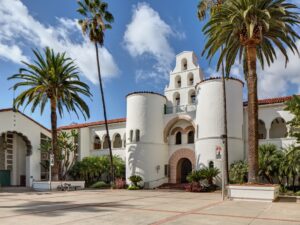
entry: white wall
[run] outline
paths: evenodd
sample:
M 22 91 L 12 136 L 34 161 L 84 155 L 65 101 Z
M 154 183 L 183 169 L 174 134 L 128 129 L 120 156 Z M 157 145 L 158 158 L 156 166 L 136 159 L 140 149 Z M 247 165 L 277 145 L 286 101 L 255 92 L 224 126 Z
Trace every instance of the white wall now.
M 144 181 L 148 183 L 148 187 L 152 188 L 166 182 L 168 179 L 164 174 L 164 165 L 168 163 L 168 156 L 167 145 L 164 141 L 163 133 L 164 125 L 163 117 L 164 113 L 164 104 L 166 103 L 166 99 L 160 95 L 148 93 L 137 93 L 127 96 L 127 114 L 126 135 L 127 139 L 126 150 L 126 177 L 128 182 L 128 178 L 132 175 L 139 175 L 143 177 Z M 140 141 L 136 142 L 135 136 L 132 142 L 130 142 L 130 130 L 136 131 L 137 129 L 140 130 Z
M 50 132 L 44 128 L 40 126 L 20 113 L 15 113 L 12 111 L 5 111 L 0 113 L 0 133 L 11 131 L 15 131 L 21 133 L 28 138 L 31 143 L 32 147 L 32 153 L 30 157 L 26 157 L 26 185 L 31 186 L 30 181 L 35 180 L 40 180 L 40 156 L 41 154 L 39 149 L 40 147 L 40 134 L 43 133 L 47 136 L 51 136 Z
M 214 79 L 203 82 L 198 85 L 198 102 L 196 116 L 196 123 L 198 127 L 198 134 L 196 138 L 196 161 L 197 168 L 204 166 L 208 166 L 209 161 L 213 161 L 218 166 L 216 159 L 216 147 L 219 146 L 224 149 L 224 145 L 221 137 L 224 133 L 224 123 L 223 104 L 222 83 L 222 79 Z M 228 132 L 229 164 L 238 159 L 243 159 L 243 142 L 242 138 L 243 116 L 243 111 L 242 90 L 243 86 L 240 81 L 229 79 L 226 82 L 227 112 Z
M 264 121 L 267 133 L 267 135 L 266 139 L 260 140 L 259 139 L 259 144 L 265 144 L 270 143 L 274 144 L 279 148 L 286 148 L 291 145 L 295 143 L 295 138 L 290 137 L 282 138 L 270 138 L 270 131 L 271 125 L 273 120 L 279 117 L 284 119 L 286 122 L 290 121 L 293 117 L 293 115 L 289 112 L 284 110 L 285 106 L 283 102 L 282 103 L 277 104 L 260 105 L 258 110 L 259 114 L 259 116 L 258 114 L 260 120 Z M 248 118 L 247 107 L 244 107 L 244 129 L 243 131 L 244 135 L 245 157 L 247 157 L 248 145 Z M 289 130 L 289 126 L 287 124 L 287 131 Z

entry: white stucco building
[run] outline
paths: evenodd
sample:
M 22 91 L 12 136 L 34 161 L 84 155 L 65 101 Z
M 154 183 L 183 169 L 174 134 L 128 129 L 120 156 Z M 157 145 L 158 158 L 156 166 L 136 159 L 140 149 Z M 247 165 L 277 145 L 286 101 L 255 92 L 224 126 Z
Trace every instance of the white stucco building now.
M 196 169 L 202 166 L 215 166 L 220 168 L 221 164 L 216 158 L 216 149 L 223 148 L 223 141 L 221 137 L 224 133 L 223 128 L 224 119 L 223 112 L 222 82 L 220 78 L 205 79 L 202 71 L 198 64 L 198 60 L 193 52 L 183 52 L 177 55 L 175 69 L 171 71 L 169 84 L 165 89 L 163 95 L 151 92 L 135 92 L 127 95 L 127 111 L 126 118 L 117 119 L 108 121 L 113 150 L 113 154 L 118 155 L 126 161 L 126 176 L 139 175 L 143 177 L 146 187 L 151 188 L 156 187 L 164 183 L 176 183 L 185 182 L 185 177 L 192 169 Z M 10 170 L 11 185 L 20 185 L 21 176 L 25 176 L 28 187 L 32 179 L 41 180 L 40 156 L 39 145 L 41 137 L 50 136 L 50 131 L 22 114 L 3 109 L 0 113 L 0 132 L 3 136 L 0 140 L 0 170 Z M 247 150 L 247 102 L 243 102 L 243 82 L 237 79 L 231 78 L 226 81 L 227 112 L 228 130 L 229 162 L 245 159 Z M 285 123 L 293 118 L 292 114 L 284 110 L 284 102 L 292 97 L 282 97 L 280 98 L 259 100 L 259 130 L 260 144 L 267 143 L 273 143 L 280 147 L 286 147 L 295 141 L 288 136 L 288 127 Z M 79 133 L 79 159 L 93 155 L 104 155 L 109 154 L 104 121 L 89 123 L 60 127 L 63 130 L 77 129 Z M 13 136 L 14 141 L 12 157 L 7 150 L 1 150 L 1 140 Z M 21 120 L 17 124 L 13 123 L 15 115 Z

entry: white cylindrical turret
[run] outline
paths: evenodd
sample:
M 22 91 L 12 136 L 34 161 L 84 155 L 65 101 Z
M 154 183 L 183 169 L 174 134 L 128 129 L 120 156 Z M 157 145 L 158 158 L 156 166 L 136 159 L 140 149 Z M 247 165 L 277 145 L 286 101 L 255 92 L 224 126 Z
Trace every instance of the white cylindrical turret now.
M 166 98 L 162 95 L 150 92 L 135 92 L 127 96 L 127 111 L 126 134 L 126 175 L 127 181 L 130 176 L 134 175 L 138 175 L 142 177 L 144 182 L 145 188 L 151 188 L 156 187 L 168 181 L 168 179 L 165 175 L 164 167 L 168 162 L 168 158 L 167 145 L 165 144 L 163 135 L 164 125 L 163 119 L 165 106 L 166 102 Z
M 223 89 L 222 88 L 222 79 L 218 78 L 201 81 L 197 86 L 197 100 L 198 100 L 196 116 L 197 131 L 196 144 L 196 155 L 198 156 L 197 167 L 206 166 L 213 162 L 215 166 L 221 168 L 221 164 L 217 159 L 216 155 L 217 151 L 216 149 L 221 147 L 224 153 L 224 146 L 222 136 L 224 132 Z M 231 78 L 226 80 L 227 117 L 228 135 L 228 146 L 229 164 L 237 160 L 241 160 L 244 158 L 243 153 L 243 106 L 243 81 Z

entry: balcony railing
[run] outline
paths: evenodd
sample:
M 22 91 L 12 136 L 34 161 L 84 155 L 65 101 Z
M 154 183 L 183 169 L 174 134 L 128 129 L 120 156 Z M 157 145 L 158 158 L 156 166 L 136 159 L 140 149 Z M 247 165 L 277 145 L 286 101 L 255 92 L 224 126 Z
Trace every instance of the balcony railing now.
M 165 112 L 165 114 L 173 114 L 180 113 L 191 112 L 196 111 L 196 106 L 195 104 L 192 104 L 188 105 L 181 105 L 169 107 L 166 107 Z

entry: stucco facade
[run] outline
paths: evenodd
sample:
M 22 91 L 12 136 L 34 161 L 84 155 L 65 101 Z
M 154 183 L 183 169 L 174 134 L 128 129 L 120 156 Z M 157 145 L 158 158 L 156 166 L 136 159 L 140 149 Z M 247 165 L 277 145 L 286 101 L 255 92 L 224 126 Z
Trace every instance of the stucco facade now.
M 139 175 L 143 177 L 145 187 L 153 188 L 165 183 L 171 183 L 186 182 L 185 178 L 187 173 L 203 166 L 214 166 L 221 169 L 221 163 L 216 158 L 217 149 L 224 149 L 222 137 L 224 133 L 223 126 L 224 122 L 222 88 L 222 80 L 218 78 L 205 79 L 202 71 L 198 64 L 198 60 L 194 52 L 183 52 L 177 55 L 175 68 L 170 73 L 169 83 L 166 87 L 163 95 L 151 92 L 136 92 L 127 95 L 126 99 L 127 103 L 126 118 L 109 120 L 109 130 L 114 154 L 124 159 L 126 163 L 126 175 L 127 179 L 132 175 Z M 247 102 L 243 102 L 243 82 L 237 79 L 226 79 L 227 114 L 228 130 L 229 162 L 245 159 L 247 155 Z M 289 127 L 285 124 L 294 117 L 284 109 L 284 103 L 290 97 L 272 99 L 259 100 L 259 128 L 260 144 L 267 143 L 273 143 L 280 147 L 286 147 L 294 142 L 293 138 L 287 137 Z M 38 150 L 40 139 L 40 133 L 50 136 L 49 131 L 26 117 L 18 114 L 18 124 L 14 126 L 13 112 L 0 112 L 0 124 L 7 124 L 0 127 L 0 132 L 15 131 L 28 139 L 32 147 L 32 154 L 26 157 L 26 175 L 27 185 L 31 185 L 29 177 L 37 180 L 41 178 L 39 165 L 40 157 Z M 104 121 L 89 123 L 60 127 L 61 131 L 75 129 L 79 131 L 79 159 L 89 156 L 109 154 Z M 0 151 L 0 171 L 3 163 L 3 152 Z M 14 177 L 20 175 L 15 173 Z

